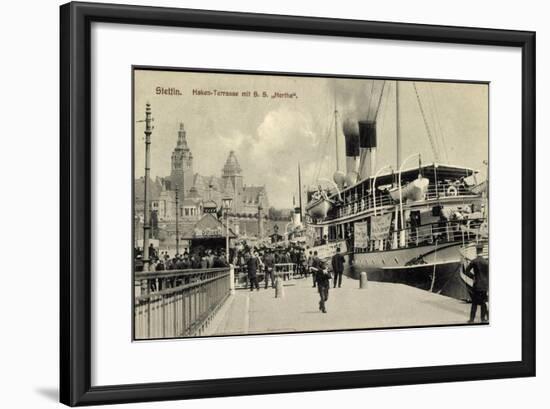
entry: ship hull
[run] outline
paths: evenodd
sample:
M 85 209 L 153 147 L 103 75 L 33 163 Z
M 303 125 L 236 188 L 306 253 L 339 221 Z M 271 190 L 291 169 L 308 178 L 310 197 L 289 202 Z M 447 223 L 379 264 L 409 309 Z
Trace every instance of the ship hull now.
M 347 275 L 353 278 L 359 278 L 361 272 L 366 272 L 369 281 L 374 281 L 400 283 L 462 300 L 470 300 L 470 295 L 468 289 L 460 275 L 462 264 L 460 250 L 460 243 L 437 244 L 384 251 L 365 253 L 358 253 L 348 256 Z

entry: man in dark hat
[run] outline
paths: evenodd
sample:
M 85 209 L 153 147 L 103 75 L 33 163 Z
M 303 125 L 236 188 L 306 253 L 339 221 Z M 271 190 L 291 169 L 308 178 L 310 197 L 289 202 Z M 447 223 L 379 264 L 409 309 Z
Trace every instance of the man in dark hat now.
M 318 252 L 316 251 L 315 250 L 312 258 L 311 261 L 311 267 L 310 269 L 312 273 L 313 281 L 313 287 L 316 287 L 317 282 L 316 275 L 317 272 L 320 268 L 321 263 L 321 259 L 318 256 Z
M 330 283 L 329 281 L 331 277 L 327 267 L 327 264 L 323 261 L 319 261 L 319 267 L 317 270 L 315 275 L 317 283 L 318 291 L 320 295 L 319 309 L 324 313 L 327 313 L 326 307 L 326 303 L 328 300 L 329 293 Z
M 149 248 L 149 256 L 150 260 L 156 260 L 156 251 L 154 247 L 153 243 L 150 243 Z
M 339 246 L 336 250 L 336 254 L 332 258 L 331 262 L 332 266 L 332 270 L 334 274 L 334 281 L 333 285 L 335 289 L 338 283 L 340 289 L 342 282 L 342 277 L 344 269 L 344 265 L 345 261 L 344 256 L 340 252 Z
M 476 246 L 477 257 L 471 261 L 464 271 L 466 275 L 473 279 L 472 304 L 468 323 L 474 323 L 478 305 L 481 306 L 481 322 L 487 322 L 489 318 L 487 305 L 489 285 L 489 269 L 488 260 L 482 257 L 483 249 L 483 244 L 479 242 Z
M 247 261 L 247 269 L 248 277 L 250 284 L 250 291 L 253 291 L 254 288 L 259 291 L 259 285 L 258 281 L 257 274 L 261 269 L 261 262 L 256 251 L 253 251 L 251 255 Z
M 274 273 L 275 258 L 271 250 L 267 249 L 267 253 L 264 257 L 263 261 L 265 268 L 265 289 L 269 288 L 268 287 L 268 281 L 271 280 L 271 284 L 272 288 L 275 288 Z

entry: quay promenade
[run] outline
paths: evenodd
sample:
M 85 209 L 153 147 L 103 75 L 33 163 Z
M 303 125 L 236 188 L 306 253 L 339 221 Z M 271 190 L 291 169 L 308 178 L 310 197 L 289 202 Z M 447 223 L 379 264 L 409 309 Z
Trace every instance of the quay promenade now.
M 331 288 L 327 306 L 328 314 L 323 314 L 318 310 L 319 295 L 316 288 L 312 288 L 311 278 L 295 279 L 284 282 L 284 298 L 275 298 L 275 290 L 270 288 L 251 291 L 243 289 L 238 290 L 228 300 L 205 335 L 227 335 L 298 332 L 312 331 L 401 327 L 455 324 L 464 324 L 468 320 L 470 304 L 451 298 L 401 284 L 374 282 L 369 282 L 366 289 L 359 289 L 359 281 L 344 277 L 341 288 Z
M 233 284 L 239 281 L 232 268 L 222 268 L 136 273 L 134 313 L 135 325 L 135 340 L 203 336 L 226 336 L 247 334 L 284 333 L 333 330 L 389 328 L 465 324 L 469 317 L 470 304 L 445 296 L 398 283 L 367 282 L 366 288 L 360 288 L 359 281 L 344 277 L 341 288 L 330 289 L 326 315 L 319 311 L 319 295 L 317 289 L 312 287 L 312 278 L 295 277 L 285 281 L 279 275 L 279 289 L 268 288 L 251 291 L 244 288 L 234 290 Z

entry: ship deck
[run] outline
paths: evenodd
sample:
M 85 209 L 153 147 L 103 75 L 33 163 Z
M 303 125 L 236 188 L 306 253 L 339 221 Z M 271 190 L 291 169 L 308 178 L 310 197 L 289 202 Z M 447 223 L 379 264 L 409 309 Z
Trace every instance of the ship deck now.
M 343 276 L 342 288 L 331 288 L 327 305 L 328 314 L 323 314 L 318 309 L 319 296 L 316 288 L 312 288 L 312 277 L 292 280 L 284 282 L 284 298 L 275 298 L 275 290 L 270 288 L 266 290 L 261 286 L 260 291 L 238 290 L 219 314 L 217 322 L 212 325 L 208 335 L 227 335 L 254 334 L 359 329 L 373 329 L 451 325 L 465 324 L 468 319 L 470 304 L 458 300 L 402 284 L 374 282 L 369 282 L 366 289 L 359 289 L 359 281 Z

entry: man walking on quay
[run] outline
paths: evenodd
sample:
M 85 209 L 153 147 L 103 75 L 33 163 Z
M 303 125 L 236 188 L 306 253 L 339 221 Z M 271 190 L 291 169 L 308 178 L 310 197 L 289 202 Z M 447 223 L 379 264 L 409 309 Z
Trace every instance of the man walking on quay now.
M 313 256 L 311 259 L 311 267 L 310 269 L 312 273 L 313 283 L 313 287 L 316 287 L 317 283 L 316 275 L 318 270 L 320 269 L 321 261 L 318 256 L 317 250 L 316 252 L 315 250 Z
M 261 266 L 261 262 L 258 256 L 257 252 L 254 251 L 248 259 L 247 262 L 247 269 L 248 277 L 250 284 L 250 291 L 253 291 L 254 288 L 259 291 L 259 285 L 257 275 L 258 270 L 260 270 Z
M 468 323 L 474 323 L 478 305 L 481 306 L 481 322 L 488 322 L 489 316 L 487 305 L 488 298 L 489 272 L 488 260 L 482 257 L 483 248 L 483 244 L 479 243 L 476 246 L 477 257 L 471 261 L 464 271 L 467 276 L 473 279 L 472 304 Z
M 338 282 L 338 286 L 340 289 L 342 282 L 342 277 L 344 269 L 344 265 L 345 261 L 344 256 L 340 252 L 340 248 L 336 248 L 336 254 L 332 258 L 331 262 L 332 266 L 332 270 L 334 274 L 334 288 L 336 288 Z
M 274 272 L 275 258 L 273 254 L 269 249 L 267 253 L 264 258 L 265 274 L 265 289 L 269 288 L 268 287 L 268 283 L 269 279 L 271 280 L 271 284 L 272 288 L 275 288 L 274 276 Z
M 324 313 L 327 313 L 326 307 L 326 303 L 328 300 L 329 294 L 330 282 L 329 281 L 331 277 L 326 264 L 324 261 L 320 261 L 318 270 L 316 272 L 315 276 L 316 278 L 318 291 L 320 295 L 319 309 Z

